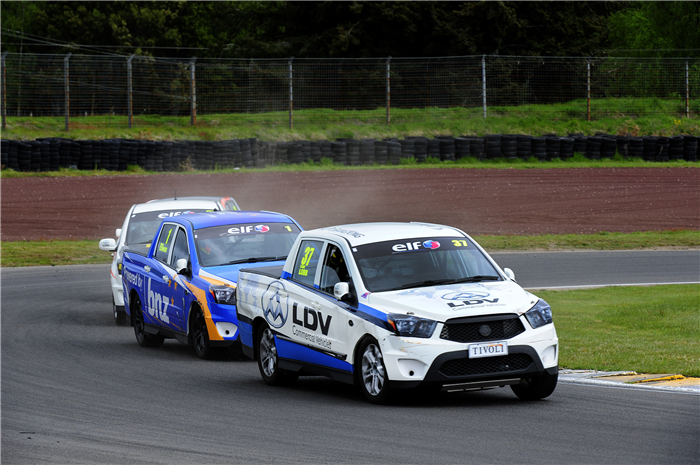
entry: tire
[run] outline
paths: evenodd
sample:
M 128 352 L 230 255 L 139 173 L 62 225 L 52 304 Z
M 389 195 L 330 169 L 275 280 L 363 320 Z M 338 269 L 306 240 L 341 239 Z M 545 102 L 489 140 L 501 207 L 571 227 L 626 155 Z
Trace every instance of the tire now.
M 359 365 L 357 371 L 359 378 L 359 383 L 360 389 L 367 400 L 375 404 L 385 404 L 390 398 L 390 389 L 388 385 L 388 377 L 381 350 L 377 341 L 372 338 L 366 338 L 362 343 L 358 352 L 359 356 L 357 363 Z
M 147 334 L 144 327 L 144 321 L 141 303 L 137 298 L 133 303 L 133 321 L 134 331 L 138 344 L 142 347 L 146 347 L 153 348 L 162 346 L 164 342 L 164 338 L 163 336 Z
M 193 317 L 191 328 L 191 342 L 197 356 L 202 359 L 207 360 L 214 358 L 216 350 L 211 347 L 204 315 L 201 309 L 197 308 Z
M 558 372 L 552 375 L 545 373 L 539 376 L 530 378 L 524 380 L 518 385 L 512 385 L 511 388 L 515 395 L 522 400 L 531 401 L 545 398 L 551 395 L 556 388 L 558 377 Z
M 294 384 L 298 378 L 297 374 L 286 372 L 279 369 L 276 345 L 274 336 L 268 325 L 261 325 L 257 333 L 256 341 L 258 366 L 262 377 L 266 384 L 273 386 L 288 386 Z
M 115 303 L 114 298 L 113 296 L 112 300 L 113 306 L 113 313 L 114 317 L 115 325 L 120 326 L 125 326 L 126 324 L 126 314 L 124 309 L 119 310 Z

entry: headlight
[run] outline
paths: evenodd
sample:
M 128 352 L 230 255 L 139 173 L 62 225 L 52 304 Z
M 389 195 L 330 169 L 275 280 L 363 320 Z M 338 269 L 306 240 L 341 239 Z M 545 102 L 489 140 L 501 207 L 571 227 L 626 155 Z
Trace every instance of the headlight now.
M 388 314 L 388 321 L 393 328 L 398 336 L 416 337 L 425 338 L 430 338 L 434 332 L 437 322 L 432 320 L 407 315 L 397 314 Z
M 209 289 L 216 303 L 220 304 L 235 305 L 235 288 L 230 287 L 226 286 L 216 285 L 211 285 Z
M 538 328 L 547 324 L 552 324 L 552 313 L 550 307 L 545 300 L 540 299 L 533 308 L 528 311 L 525 315 L 527 319 L 533 328 L 534 329 Z

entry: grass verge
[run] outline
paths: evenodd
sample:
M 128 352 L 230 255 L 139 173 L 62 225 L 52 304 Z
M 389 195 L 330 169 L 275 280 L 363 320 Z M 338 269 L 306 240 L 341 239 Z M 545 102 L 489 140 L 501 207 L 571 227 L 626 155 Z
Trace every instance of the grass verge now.
M 323 158 L 320 163 L 309 162 L 298 164 L 282 164 L 261 168 L 218 168 L 210 170 L 181 169 L 173 173 L 151 172 L 137 166 L 129 166 L 126 171 L 109 171 L 104 169 L 82 170 L 62 168 L 58 171 L 46 172 L 20 172 L 9 169 L 1 169 L 0 179 L 36 177 L 67 177 L 170 174 L 222 174 L 256 172 L 284 172 L 354 170 L 400 169 L 417 169 L 434 168 L 453 169 L 457 168 L 470 169 L 517 169 L 598 168 L 700 168 L 700 161 L 677 160 L 665 162 L 655 162 L 634 158 L 625 158 L 618 154 L 609 159 L 591 160 L 580 154 L 575 154 L 572 158 L 565 160 L 557 159 L 541 161 L 533 157 L 527 160 L 510 160 L 504 159 L 478 160 L 472 156 L 454 161 L 440 161 L 430 157 L 426 162 L 418 163 L 414 158 L 402 159 L 400 165 L 379 165 L 347 166 L 334 163 L 330 158 Z
M 545 235 L 523 236 L 502 236 L 488 235 L 474 236 L 474 239 L 488 251 L 555 251 L 578 250 L 637 250 L 663 248 L 700 248 L 700 231 L 674 230 L 671 231 L 624 233 L 601 232 L 588 235 Z M 112 260 L 109 253 L 98 250 L 98 239 L 81 240 L 1 241 L 0 267 L 49 266 L 80 264 L 93 264 L 108 263 Z
M 634 370 L 639 373 L 665 374 L 669 373 L 700 378 L 700 285 L 662 285 L 641 287 L 611 287 L 585 290 L 547 291 L 536 291 L 537 295 L 547 301 L 553 309 L 553 316 L 560 343 L 559 363 L 561 367 L 571 369 L 592 369 L 604 371 Z

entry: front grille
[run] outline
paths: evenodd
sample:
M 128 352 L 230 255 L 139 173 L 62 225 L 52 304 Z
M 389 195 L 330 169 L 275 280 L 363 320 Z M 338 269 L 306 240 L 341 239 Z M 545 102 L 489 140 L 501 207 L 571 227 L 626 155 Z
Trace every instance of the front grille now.
M 526 370 L 533 364 L 532 358 L 526 354 L 510 354 L 510 355 L 472 359 L 467 358 L 450 360 L 444 363 L 438 371 L 443 375 L 447 377 L 454 377 L 483 374 L 495 374 Z
M 447 321 L 444 325 L 440 334 L 440 338 L 456 342 L 480 342 L 509 339 L 518 335 L 525 331 L 523 324 L 517 316 L 508 316 L 501 319 L 490 321 L 457 322 L 453 323 Z M 484 326 L 488 326 L 488 333 L 485 337 L 479 330 Z

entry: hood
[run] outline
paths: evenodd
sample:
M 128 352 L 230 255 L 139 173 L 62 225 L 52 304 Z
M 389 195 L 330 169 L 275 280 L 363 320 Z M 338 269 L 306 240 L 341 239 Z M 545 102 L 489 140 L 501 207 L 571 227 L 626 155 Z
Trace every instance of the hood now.
M 454 318 L 505 313 L 511 313 L 522 314 L 531 308 L 538 301 L 537 297 L 521 288 L 518 284 L 510 281 L 496 282 L 468 283 L 416 288 L 412 289 L 367 294 L 366 298 L 360 297 L 360 302 L 385 313 L 403 313 L 412 312 L 417 316 L 442 321 Z
M 238 276 L 241 269 L 246 269 L 284 265 L 285 260 L 279 261 L 269 261 L 253 263 L 245 263 L 204 268 L 200 268 L 199 272 L 199 276 L 207 281 L 218 280 L 226 282 L 229 284 L 236 284 L 238 280 Z

